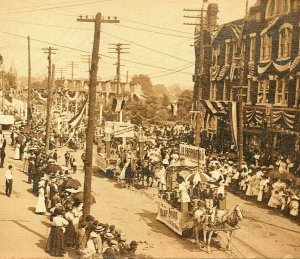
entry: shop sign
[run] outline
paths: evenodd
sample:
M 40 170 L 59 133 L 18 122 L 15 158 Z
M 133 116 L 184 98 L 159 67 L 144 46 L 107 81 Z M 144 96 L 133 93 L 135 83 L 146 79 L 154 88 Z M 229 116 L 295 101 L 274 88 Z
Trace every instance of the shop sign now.
M 159 206 L 159 210 L 156 219 L 160 221 L 166 225 L 175 232 L 180 235 L 182 235 L 182 214 L 180 211 L 173 207 L 165 201 L 163 200 L 161 200 Z

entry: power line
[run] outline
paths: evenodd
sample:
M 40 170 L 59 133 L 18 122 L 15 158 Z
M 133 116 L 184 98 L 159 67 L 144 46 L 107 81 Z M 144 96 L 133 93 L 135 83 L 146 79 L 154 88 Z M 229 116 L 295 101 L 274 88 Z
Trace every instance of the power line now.
M 193 33 L 186 32 L 172 29 L 164 27 L 152 25 L 140 22 L 130 20 L 122 18 L 121 18 L 122 20 L 133 23 L 142 25 L 150 27 L 157 28 L 170 31 L 177 32 L 185 34 L 194 35 Z
M 59 44 L 55 44 L 50 42 L 37 39 L 31 38 L 32 41 L 34 41 L 47 44 L 51 44 L 55 46 L 72 50 L 76 51 L 90 54 L 90 51 L 87 51 L 79 49 L 72 47 L 66 46 Z M 174 71 L 173 69 L 167 68 L 149 64 L 147 64 L 135 61 L 124 59 L 121 60 L 131 63 L 142 65 L 144 66 L 156 68 L 165 70 Z M 9 35 L 27 39 L 27 37 L 7 32 L 1 31 L 0 32 L 1 33 Z M 116 58 L 107 55 L 101 54 L 99 55 L 102 57 L 106 57 L 111 59 L 115 59 Z M 182 73 L 190 75 L 190 73 L 182 72 L 180 73 Z
M 35 9 L 31 10 L 23 10 L 12 12 L 4 13 L 0 13 L 0 15 L 14 14 L 17 13 L 24 13 L 29 12 L 42 11 L 54 9 L 60 8 L 77 6 L 86 5 L 92 4 L 105 2 L 109 1 L 113 1 L 111 0 L 104 0 L 100 1 L 95 1 L 91 2 L 83 3 L 68 5 L 55 6 L 46 8 Z
M 111 34 L 106 32 L 102 31 L 102 33 L 110 36 L 127 42 L 140 47 L 147 49 L 151 51 L 156 52 L 160 54 L 186 62 L 190 63 L 194 63 L 195 62 L 189 61 L 188 61 L 179 57 L 171 55 L 167 53 L 142 45 L 125 39 Z M 38 26 L 46 26 L 51 27 L 62 28 L 78 30 L 91 30 L 93 29 L 83 28 L 79 28 L 67 26 L 57 25 L 51 25 L 47 24 L 35 23 L 25 22 L 15 21 L 8 19 L 0 18 L 1 19 L 12 22 L 21 23 L 30 24 Z
M 193 37 L 190 37 L 178 35 L 167 33 L 160 32 L 144 29 L 128 26 L 119 24 L 114 24 L 117 26 L 123 27 L 125 28 L 134 29 L 136 30 L 148 32 L 158 34 L 169 36 L 177 37 L 179 38 L 194 39 Z

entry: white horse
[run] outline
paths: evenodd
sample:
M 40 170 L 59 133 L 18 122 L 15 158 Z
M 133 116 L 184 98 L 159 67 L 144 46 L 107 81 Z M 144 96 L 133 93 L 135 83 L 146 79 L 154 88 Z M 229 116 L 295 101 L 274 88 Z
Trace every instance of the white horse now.
M 238 223 L 243 219 L 243 215 L 239 205 L 234 205 L 229 211 L 223 210 L 215 210 L 214 208 L 211 214 L 204 214 L 198 213 L 200 217 L 196 219 L 194 213 L 194 218 L 197 224 L 195 224 L 194 228 L 196 239 L 196 245 L 199 241 L 198 239 L 200 228 L 201 228 L 203 232 L 203 240 L 207 247 L 207 252 L 211 254 L 210 244 L 212 236 L 214 232 L 225 232 L 227 236 L 227 243 L 226 250 L 230 250 L 230 245 L 233 232 L 238 228 Z

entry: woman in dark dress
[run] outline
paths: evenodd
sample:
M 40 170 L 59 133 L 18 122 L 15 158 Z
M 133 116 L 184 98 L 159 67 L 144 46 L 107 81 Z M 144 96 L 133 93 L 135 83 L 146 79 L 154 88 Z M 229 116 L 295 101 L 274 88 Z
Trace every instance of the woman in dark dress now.
M 62 209 L 58 208 L 55 209 L 55 210 L 53 219 L 50 233 L 47 241 L 46 250 L 51 256 L 54 256 L 63 257 L 65 252 L 65 238 L 64 236 L 65 228 L 69 223 L 62 215 Z

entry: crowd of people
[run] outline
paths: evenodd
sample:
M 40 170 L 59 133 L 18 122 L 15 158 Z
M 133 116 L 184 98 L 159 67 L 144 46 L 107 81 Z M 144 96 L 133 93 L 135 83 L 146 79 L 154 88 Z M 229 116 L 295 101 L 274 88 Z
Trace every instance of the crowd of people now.
M 36 215 L 44 215 L 50 218 L 51 228 L 45 249 L 51 256 L 64 256 L 67 250 L 76 253 L 78 257 L 85 258 L 130 258 L 134 257 L 138 244 L 136 241 L 128 242 L 126 234 L 112 225 L 104 223 L 90 215 L 83 217 L 83 193 L 78 190 L 81 184 L 77 180 L 72 178 L 72 174 L 76 174 L 77 168 L 77 163 L 75 157 L 71 155 L 68 151 L 62 155 L 65 163 L 61 166 L 58 164 L 59 152 L 56 148 L 51 150 L 47 155 L 44 151 L 44 135 L 41 127 L 42 121 L 32 128 L 22 127 L 18 129 L 13 128 L 11 132 L 11 145 L 14 151 L 14 160 L 22 160 L 22 170 L 28 177 L 28 184 L 32 184 L 32 192 L 37 198 L 35 209 Z M 5 150 L 6 140 L 1 131 L 0 138 L 1 150 Z M 9 170 L 5 173 L 6 181 L 9 180 L 8 172 L 13 168 L 9 164 Z M 7 195 L 10 196 L 11 190 L 7 189 Z

